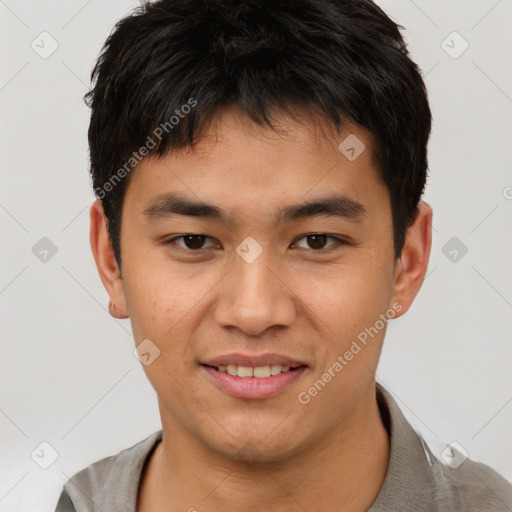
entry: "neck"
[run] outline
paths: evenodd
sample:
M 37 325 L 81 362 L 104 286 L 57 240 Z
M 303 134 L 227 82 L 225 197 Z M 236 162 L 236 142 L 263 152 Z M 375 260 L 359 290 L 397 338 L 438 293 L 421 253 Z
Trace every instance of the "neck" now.
M 382 485 L 386 473 L 389 456 L 389 439 L 381 418 L 375 396 L 375 385 L 372 383 L 350 418 L 313 446 L 285 460 L 266 462 L 242 462 L 227 458 L 211 451 L 197 440 L 162 416 L 163 439 L 151 458 L 142 481 L 138 502 L 154 505 L 145 507 L 140 506 L 137 511 L 156 510 L 190 510 L 220 512 L 227 508 L 243 512 L 266 510 L 277 512 L 295 510 L 341 509 L 347 512 L 366 511 L 375 499 Z

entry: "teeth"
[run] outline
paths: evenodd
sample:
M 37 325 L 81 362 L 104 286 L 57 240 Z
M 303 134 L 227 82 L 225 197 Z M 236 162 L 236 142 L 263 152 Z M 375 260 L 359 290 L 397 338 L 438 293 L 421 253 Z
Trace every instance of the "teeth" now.
M 286 369 L 285 371 L 289 370 L 289 367 L 283 367 L 280 365 L 271 365 L 270 368 L 271 375 L 277 375 L 281 372 L 283 368 L 287 368 Z
M 254 377 L 260 378 L 264 378 L 272 376 L 271 375 L 271 370 L 270 366 L 266 366 L 262 367 L 255 367 L 254 370 Z
M 270 365 L 258 367 L 252 367 L 230 364 L 226 366 L 224 365 L 217 367 L 218 371 L 223 372 L 227 372 L 229 375 L 241 377 L 248 377 L 265 378 L 287 372 L 290 370 L 290 366 Z

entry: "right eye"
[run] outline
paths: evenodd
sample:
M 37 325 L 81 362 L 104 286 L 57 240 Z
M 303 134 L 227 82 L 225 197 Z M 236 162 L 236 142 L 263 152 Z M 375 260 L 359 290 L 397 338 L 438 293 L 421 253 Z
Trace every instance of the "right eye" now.
M 207 239 L 213 240 L 206 235 L 198 234 L 184 234 L 172 238 L 163 242 L 166 244 L 175 244 L 184 249 L 192 252 L 196 252 L 209 247 L 215 247 L 214 242 L 210 245 L 205 247 L 204 244 Z

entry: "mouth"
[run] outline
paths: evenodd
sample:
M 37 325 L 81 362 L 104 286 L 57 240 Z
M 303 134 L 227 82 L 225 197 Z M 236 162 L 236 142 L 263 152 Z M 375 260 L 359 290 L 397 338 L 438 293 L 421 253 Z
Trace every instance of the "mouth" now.
M 296 364 L 292 366 L 286 366 L 277 364 L 258 366 L 249 366 L 232 364 L 215 366 L 206 364 L 201 364 L 210 382 L 223 392 L 235 398 L 250 399 L 267 399 L 275 396 L 281 393 L 286 389 L 292 386 L 304 373 L 308 367 L 303 364 Z

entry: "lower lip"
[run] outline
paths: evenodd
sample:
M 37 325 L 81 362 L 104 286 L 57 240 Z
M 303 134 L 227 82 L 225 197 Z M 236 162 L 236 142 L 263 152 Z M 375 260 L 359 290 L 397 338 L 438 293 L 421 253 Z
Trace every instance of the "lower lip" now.
M 226 372 L 221 372 L 209 366 L 201 365 L 208 375 L 221 390 L 234 397 L 248 399 L 264 399 L 272 397 L 278 394 L 298 380 L 307 368 L 306 366 L 301 366 L 296 369 L 265 378 L 232 376 Z

